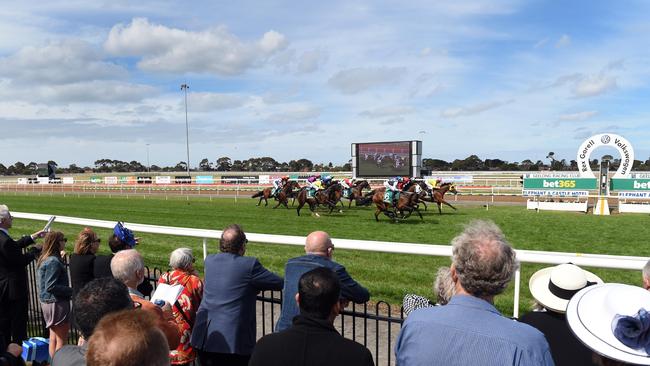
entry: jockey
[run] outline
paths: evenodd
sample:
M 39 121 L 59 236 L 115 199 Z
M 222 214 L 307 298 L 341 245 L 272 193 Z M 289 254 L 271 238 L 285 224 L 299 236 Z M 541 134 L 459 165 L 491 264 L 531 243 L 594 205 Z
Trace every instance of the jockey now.
M 321 179 L 319 174 L 314 174 L 316 175 L 313 175 L 308 178 L 307 179 L 306 184 L 307 182 L 307 188 L 312 189 L 316 189 L 314 186 L 315 182 Z
M 324 177 L 323 176 L 322 181 L 323 185 L 326 187 L 330 185 L 332 181 L 332 176 L 330 175 L 328 175 Z
M 281 177 L 276 179 L 272 182 L 273 184 L 274 189 L 273 192 L 275 196 L 281 189 L 282 189 L 289 179 L 289 177 L 287 176 L 283 176 Z
M 436 180 L 432 179 L 425 181 L 425 183 L 430 190 L 439 189 L 442 182 L 442 179 L 438 178 Z
M 408 185 L 409 184 L 411 180 L 408 176 L 404 176 L 400 184 L 398 184 L 398 188 L 401 190 L 404 190 L 404 187 Z
M 354 185 L 355 180 L 354 178 L 350 179 L 351 178 L 346 178 L 339 182 L 344 189 L 348 189 L 352 188 L 353 183 Z
M 396 192 L 400 192 L 401 188 L 402 177 L 396 176 L 398 177 L 391 178 L 385 181 L 384 183 L 384 187 L 392 192 L 393 207 L 396 207 L 397 203 L 397 196 Z

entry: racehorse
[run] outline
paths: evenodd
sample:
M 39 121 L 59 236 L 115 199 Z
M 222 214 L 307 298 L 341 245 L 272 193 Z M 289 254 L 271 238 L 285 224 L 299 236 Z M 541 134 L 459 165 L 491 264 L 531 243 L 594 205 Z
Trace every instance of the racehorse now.
M 342 197 L 348 199 L 349 203 L 348 208 L 350 208 L 352 201 L 356 201 L 355 202 L 357 206 L 367 205 L 371 201 L 363 202 L 363 189 L 366 188 L 370 189 L 370 186 L 368 182 L 364 180 L 355 182 L 348 197 Z
M 320 215 L 314 211 L 318 205 L 326 205 L 330 208 L 329 213 L 331 213 L 336 206 L 338 201 L 340 200 L 342 188 L 339 183 L 333 183 L 327 188 L 321 191 L 315 192 L 314 197 L 308 197 L 308 190 L 305 186 L 300 190 L 297 197 L 298 201 L 297 213 L 300 217 L 300 211 L 306 202 L 309 206 L 309 208 L 316 216 Z
M 439 188 L 429 191 L 430 196 L 423 199 L 437 204 L 439 210 L 439 214 L 442 214 L 441 209 L 442 203 L 450 207 L 454 210 L 458 210 L 454 206 L 447 202 L 444 198 L 445 193 L 449 191 L 450 192 L 456 194 L 458 193 L 454 184 L 452 183 L 443 183 Z
M 397 218 L 397 211 L 399 211 L 402 219 L 409 217 L 414 210 L 418 214 L 421 219 L 424 220 L 417 205 L 418 197 L 417 193 L 407 192 L 401 192 L 396 207 L 393 207 L 393 211 L 388 208 L 393 205 L 384 202 L 384 196 L 386 189 L 382 187 L 375 190 L 373 192 L 372 200 L 375 204 L 377 208 L 375 215 L 376 221 L 379 221 L 378 216 L 382 212 L 391 219 L 396 220 Z M 407 214 L 404 214 L 405 210 Z
M 414 193 L 417 195 L 417 204 L 422 203 L 426 212 L 427 206 L 425 200 L 427 196 L 428 188 L 424 182 L 420 181 L 411 180 L 403 187 L 403 191 L 406 191 Z
M 288 181 L 281 189 L 276 195 L 275 198 L 278 202 L 278 204 L 272 208 L 276 209 L 282 203 L 288 210 L 288 197 L 291 195 L 294 188 L 300 188 L 299 184 L 295 181 Z M 268 187 L 263 190 L 256 193 L 250 198 L 255 198 L 260 197 L 259 201 L 257 205 L 258 207 L 264 199 L 265 203 L 265 206 L 268 206 L 268 198 L 272 197 L 272 187 Z

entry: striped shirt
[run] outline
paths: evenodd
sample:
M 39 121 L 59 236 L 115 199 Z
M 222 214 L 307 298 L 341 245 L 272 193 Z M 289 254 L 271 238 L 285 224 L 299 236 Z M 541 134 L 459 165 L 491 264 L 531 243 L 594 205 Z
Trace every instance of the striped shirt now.
M 554 365 L 548 344 L 542 333 L 532 327 L 512 320 L 501 315 L 493 305 L 476 297 L 464 295 L 455 295 L 447 305 L 420 309 L 413 311 L 406 320 L 397 340 L 395 349 L 397 366 L 464 365 L 502 366 L 507 365 L 519 366 Z

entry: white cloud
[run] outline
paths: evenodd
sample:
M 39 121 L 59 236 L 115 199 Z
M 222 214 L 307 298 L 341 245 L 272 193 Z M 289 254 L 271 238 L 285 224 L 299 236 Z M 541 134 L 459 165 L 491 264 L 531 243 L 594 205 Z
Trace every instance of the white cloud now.
M 146 18 L 134 18 L 129 25 L 118 24 L 112 28 L 104 45 L 105 49 L 110 53 L 117 56 L 129 56 L 142 57 L 137 66 L 144 70 L 159 72 L 178 72 L 211 73 L 221 75 L 234 75 L 241 74 L 250 68 L 258 66 L 268 59 L 272 55 L 286 47 L 287 43 L 285 36 L 273 30 L 266 32 L 259 40 L 252 42 L 244 42 L 231 33 L 223 26 L 198 32 L 188 31 L 150 23 Z
M 410 114 L 415 112 L 415 108 L 408 106 L 394 106 L 390 107 L 382 107 L 370 110 L 366 110 L 360 113 L 360 116 L 374 119 L 378 118 L 391 117 L 396 117 L 401 116 L 406 114 Z
M 192 111 L 203 112 L 207 112 L 216 110 L 233 109 L 238 108 L 244 105 L 248 99 L 246 96 L 237 94 L 219 93 L 197 92 L 191 92 L 188 97 L 188 104 Z
M 400 82 L 403 74 L 405 74 L 406 69 L 401 67 L 377 67 L 373 68 L 367 67 L 359 67 L 340 71 L 333 76 L 328 80 L 328 84 L 335 89 L 344 94 L 355 94 L 373 88 L 396 84 Z
M 283 110 L 276 113 L 270 115 L 267 120 L 271 122 L 298 122 L 308 120 L 312 120 L 318 118 L 322 112 L 319 108 L 309 105 L 297 104 L 293 105 L 283 106 Z
M 575 84 L 572 90 L 575 97 L 580 98 L 597 96 L 617 88 L 617 81 L 616 77 L 604 75 L 599 75 L 595 76 L 588 76 L 583 78 Z
M 306 51 L 299 57 L 297 65 L 297 69 L 299 73 L 309 73 L 317 71 L 327 60 L 328 56 L 325 52 L 317 50 L 309 50 L 311 51 Z
M 564 34 L 563 34 L 556 43 L 555 46 L 557 48 L 561 48 L 569 46 L 571 43 L 571 39 L 568 35 Z
M 544 38 L 537 42 L 533 47 L 535 49 L 541 48 L 542 47 L 547 44 L 549 40 L 548 38 Z
M 489 102 L 466 107 L 450 108 L 443 110 L 440 114 L 441 117 L 448 118 L 455 118 L 463 116 L 468 116 L 477 114 L 493 109 L 509 104 L 514 102 L 513 98 L 508 100 Z
M 584 112 L 580 112 L 568 114 L 564 114 L 559 116 L 559 120 L 566 121 L 583 121 L 588 119 L 596 115 L 597 115 L 598 111 L 582 111 Z
M 102 54 L 88 43 L 80 40 L 65 40 L 51 43 L 42 47 L 27 46 L 10 56 L 0 59 L 0 75 L 8 77 L 17 81 L 41 84 L 64 84 L 91 80 L 121 78 L 125 77 L 127 73 L 125 69 L 115 64 L 102 60 Z

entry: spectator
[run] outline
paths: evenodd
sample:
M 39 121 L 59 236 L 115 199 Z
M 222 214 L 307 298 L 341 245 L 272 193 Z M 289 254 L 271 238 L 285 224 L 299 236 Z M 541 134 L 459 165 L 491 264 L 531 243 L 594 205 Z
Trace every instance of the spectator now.
M 170 350 L 178 348 L 180 337 L 180 331 L 174 320 L 170 305 L 167 303 L 162 308 L 155 305 L 149 301 L 144 299 L 143 295 L 137 290 L 137 286 L 144 280 L 144 264 L 141 256 L 134 248 L 117 252 L 111 262 L 111 268 L 114 278 L 124 283 L 127 287 L 132 300 L 137 307 L 141 307 L 145 311 L 151 313 L 155 316 L 156 323 L 166 337 Z
M 29 291 L 26 266 L 32 262 L 40 253 L 40 246 L 31 247 L 27 253 L 23 254 L 23 248 L 33 244 L 35 239 L 44 237 L 46 232 L 40 231 L 15 241 L 10 236 L 8 230 L 12 228 L 13 218 L 7 206 L 0 204 L 0 349 L 6 349 L 10 342 L 21 344 L 23 340 L 27 339 L 27 326 L 29 295 Z
M 230 225 L 223 230 L 220 241 L 220 253 L 208 256 L 205 261 L 205 278 L 204 297 L 196 316 L 196 322 L 191 339 L 192 346 L 197 349 L 202 366 L 223 365 L 247 365 L 255 344 L 256 330 L 256 294 L 261 291 L 282 289 L 283 279 L 262 266 L 256 258 L 244 256 L 248 239 L 239 225 Z
M 414 311 L 406 320 L 396 342 L 396 362 L 400 365 L 554 365 L 548 344 L 541 333 L 528 325 L 515 322 L 501 315 L 493 304 L 494 297 L 504 291 L 511 279 L 517 266 L 516 256 L 500 229 L 491 221 L 472 221 L 462 233 L 453 239 L 451 275 L 455 286 L 455 294 L 446 306 L 431 307 Z
M 571 297 L 583 288 L 598 283 L 603 283 L 599 277 L 572 264 L 562 264 L 557 266 L 545 268 L 538 271 L 530 278 L 529 285 L 530 291 L 537 303 L 543 307 L 544 311 L 536 311 L 525 314 L 519 320 L 534 327 L 542 332 L 548 342 L 555 365 L 591 365 L 592 352 L 581 343 L 570 330 L 566 321 L 566 309 Z
M 61 253 L 64 249 L 67 241 L 62 232 L 52 231 L 45 236 L 42 252 L 38 260 L 37 278 L 39 294 L 39 300 L 42 310 L 46 328 L 49 328 L 49 353 L 51 358 L 57 350 L 58 350 L 66 344 L 70 327 L 70 301 L 72 294 L 72 288 L 70 287 L 66 268 L 61 258 Z
M 571 298 L 567 307 L 566 316 L 568 324 L 575 335 L 589 348 L 594 351 L 593 358 L 596 365 L 607 366 L 635 364 L 650 365 L 650 314 L 646 311 L 650 303 L 650 293 L 639 287 L 614 283 L 590 286 L 581 290 Z
M 128 289 L 123 283 L 111 277 L 92 280 L 81 289 L 75 296 L 73 301 L 74 315 L 74 321 L 81 335 L 84 339 L 88 339 L 92 334 L 98 322 L 107 314 L 118 311 L 128 309 L 133 309 L 133 303 L 129 294 Z M 86 355 L 88 347 L 88 341 L 79 346 L 71 345 L 65 346 L 56 352 L 52 360 L 52 366 L 86 366 Z
M 355 366 L 374 365 L 370 351 L 362 345 L 341 336 L 333 326 L 334 321 L 342 308 L 339 300 L 342 289 L 337 275 L 332 269 L 325 267 L 317 267 L 305 273 L 299 278 L 298 292 L 293 299 L 299 304 L 300 314 L 294 318 L 292 327 L 281 332 L 267 335 L 259 340 L 252 355 L 249 366 L 285 366 L 320 365 Z
M 323 231 L 316 231 L 309 234 L 306 239 L 305 249 L 306 255 L 290 259 L 287 263 L 285 269 L 285 279 L 283 291 L 283 299 L 281 313 L 276 325 L 275 331 L 281 331 L 290 327 L 292 323 L 293 318 L 299 314 L 298 306 L 294 300 L 295 295 L 298 291 L 298 282 L 301 275 L 312 269 L 320 267 L 326 267 L 332 269 L 337 275 L 341 284 L 341 298 L 344 302 L 351 301 L 358 303 L 363 303 L 369 300 L 369 291 L 353 280 L 346 270 L 345 267 L 332 260 L 334 250 L 334 246 L 328 234 Z
M 650 260 L 646 262 L 645 266 L 643 266 L 643 288 L 647 290 L 650 290 Z
M 97 325 L 89 341 L 87 359 L 87 366 L 166 366 L 170 364 L 166 337 L 156 325 L 156 317 L 151 313 L 141 310 L 126 310 L 106 315 Z
M 174 270 L 171 272 L 167 272 L 158 279 L 160 284 L 179 285 L 183 286 L 183 290 L 176 303 L 172 305 L 174 318 L 177 324 L 182 331 L 180 343 L 176 350 L 170 352 L 170 357 L 172 365 L 189 365 L 196 359 L 196 352 L 190 344 L 190 339 L 197 311 L 203 296 L 203 283 L 193 266 L 195 259 L 190 248 L 178 248 L 171 253 L 170 260 L 170 267 Z
M 114 254 L 120 251 L 135 248 L 131 245 L 126 242 L 127 241 L 121 239 L 119 235 L 116 234 L 114 228 L 114 233 L 109 236 L 108 243 L 109 247 L 111 250 L 112 254 L 106 255 L 97 255 L 95 261 L 93 274 L 95 278 L 108 277 L 112 277 L 112 274 L 110 264 Z M 138 291 L 146 297 L 150 297 L 153 290 L 153 287 L 149 281 L 143 281 L 137 288 Z M 135 238 L 135 244 L 139 244 L 140 238 Z M 121 231 L 117 232 L 121 234 Z
M 75 295 L 89 282 L 94 278 L 94 265 L 95 255 L 99 247 L 100 240 L 94 231 L 90 228 L 86 227 L 79 234 L 76 240 L 73 254 L 70 256 L 69 263 L 70 278 L 73 290 L 73 294 Z
M 21 357 L 22 352 L 22 348 L 19 344 L 12 343 L 8 345 L 5 353 L 0 355 L 0 366 L 25 366 L 25 362 Z
M 446 305 L 454 294 L 454 283 L 451 277 L 450 267 L 440 267 L 437 272 L 437 275 L 433 287 L 433 291 L 436 296 L 437 300 L 435 304 L 425 297 L 413 294 L 404 295 L 403 306 L 404 315 L 407 316 L 413 311 L 422 308 L 440 305 Z

